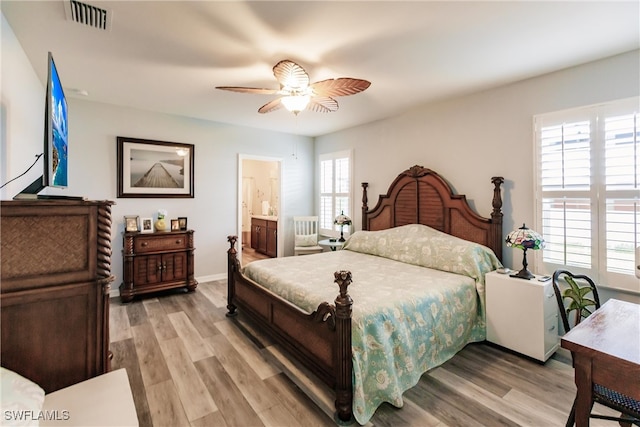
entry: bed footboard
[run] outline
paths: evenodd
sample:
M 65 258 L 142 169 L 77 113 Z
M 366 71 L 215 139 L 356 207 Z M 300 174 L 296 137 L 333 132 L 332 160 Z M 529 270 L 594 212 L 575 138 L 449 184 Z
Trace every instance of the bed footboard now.
M 352 403 L 353 399 L 351 329 L 352 301 L 347 289 L 352 280 L 351 273 L 347 271 L 338 271 L 334 273 L 334 281 L 339 285 L 339 293 L 333 304 L 324 301 L 312 314 L 307 313 L 243 275 L 235 246 L 238 236 L 227 236 L 230 247 L 228 251 L 228 293 L 227 316 L 232 317 L 238 314 L 238 310 L 261 326 L 273 339 L 330 387 L 335 390 L 336 396 L 335 404 L 337 421 L 346 422 L 352 420 Z

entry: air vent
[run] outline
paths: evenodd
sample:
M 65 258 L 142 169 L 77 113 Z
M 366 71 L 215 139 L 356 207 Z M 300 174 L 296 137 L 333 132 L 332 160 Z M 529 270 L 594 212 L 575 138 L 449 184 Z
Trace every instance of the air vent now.
M 87 26 L 102 30 L 109 31 L 111 30 L 111 13 L 105 9 L 100 8 L 89 4 L 74 0 L 65 1 L 65 12 L 67 19 Z

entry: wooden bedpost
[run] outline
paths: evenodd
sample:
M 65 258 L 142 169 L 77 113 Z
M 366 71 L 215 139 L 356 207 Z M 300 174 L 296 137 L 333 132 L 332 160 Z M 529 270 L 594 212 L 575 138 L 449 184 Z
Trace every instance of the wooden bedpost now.
M 368 183 L 366 182 L 361 183 L 363 189 L 362 206 L 362 220 L 361 229 L 364 230 L 368 230 L 368 223 L 367 218 L 368 204 L 367 206 L 368 200 L 367 193 Z
M 502 263 L 502 239 L 503 241 L 502 228 L 503 214 L 501 209 L 503 204 L 501 194 L 501 186 L 504 181 L 504 177 L 492 177 L 491 180 L 494 185 L 494 193 L 492 203 L 493 209 L 491 216 L 494 231 L 492 239 L 495 239 L 495 247 L 497 251 L 496 255 Z
M 232 303 L 235 296 L 235 272 L 239 270 L 239 262 L 237 258 L 237 250 L 234 248 L 238 238 L 237 236 L 228 236 L 227 239 L 230 244 L 230 248 L 228 251 L 228 275 L 227 279 L 228 283 L 228 302 L 227 307 L 228 311 L 226 315 L 228 317 L 232 317 L 237 315 L 237 307 Z
M 352 358 L 352 346 L 351 341 L 352 333 L 351 326 L 352 309 L 353 301 L 348 293 L 347 289 L 352 281 L 352 277 L 351 272 L 344 270 L 334 272 L 335 282 L 339 285 L 340 293 L 335 301 L 336 311 L 336 343 L 334 356 L 337 363 L 336 368 L 336 398 L 335 402 L 336 414 L 336 422 L 343 423 L 352 421 L 353 383 L 352 373 L 353 369 Z

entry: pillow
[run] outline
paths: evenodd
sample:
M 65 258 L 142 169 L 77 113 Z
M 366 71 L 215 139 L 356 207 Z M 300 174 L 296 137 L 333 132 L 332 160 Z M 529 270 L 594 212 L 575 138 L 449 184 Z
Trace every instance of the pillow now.
M 343 249 L 375 255 L 410 264 L 466 275 L 480 283 L 484 283 L 484 274 L 502 266 L 492 250 L 484 246 L 452 236 L 421 224 L 411 224 L 379 231 L 357 231 L 347 241 Z
M 0 366 L 0 408 L 2 415 L 3 423 L 14 426 L 39 426 L 38 417 L 43 406 L 45 393 L 40 386 L 16 373 Z
M 296 235 L 295 238 L 295 246 L 298 247 L 304 247 L 317 246 L 317 234 L 311 234 L 307 235 Z

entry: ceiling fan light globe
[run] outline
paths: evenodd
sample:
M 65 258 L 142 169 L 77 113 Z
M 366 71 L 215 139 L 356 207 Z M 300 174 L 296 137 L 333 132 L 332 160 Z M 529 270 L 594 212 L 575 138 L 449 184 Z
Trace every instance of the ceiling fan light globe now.
M 304 110 L 307 106 L 310 100 L 310 95 L 293 95 L 291 96 L 286 96 L 281 99 L 282 103 L 287 110 L 296 114 Z

